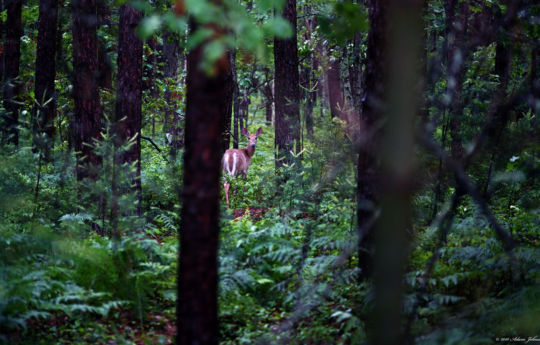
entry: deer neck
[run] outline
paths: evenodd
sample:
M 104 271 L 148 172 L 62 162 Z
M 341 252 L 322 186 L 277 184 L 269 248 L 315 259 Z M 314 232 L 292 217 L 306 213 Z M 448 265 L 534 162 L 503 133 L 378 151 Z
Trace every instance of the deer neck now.
M 247 157 L 251 158 L 254 155 L 255 149 L 256 148 L 249 146 L 246 147 L 242 150 L 246 153 Z

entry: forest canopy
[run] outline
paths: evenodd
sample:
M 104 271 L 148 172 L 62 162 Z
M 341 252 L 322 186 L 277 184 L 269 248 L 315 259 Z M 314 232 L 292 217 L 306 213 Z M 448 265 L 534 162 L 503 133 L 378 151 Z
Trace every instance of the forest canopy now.
M 0 282 L 0 344 L 504 344 L 540 341 L 540 217 L 538 116 L 540 112 L 540 5 L 534 0 L 153 0 L 149 1 L 63 0 L 4 0 L 0 2 Z

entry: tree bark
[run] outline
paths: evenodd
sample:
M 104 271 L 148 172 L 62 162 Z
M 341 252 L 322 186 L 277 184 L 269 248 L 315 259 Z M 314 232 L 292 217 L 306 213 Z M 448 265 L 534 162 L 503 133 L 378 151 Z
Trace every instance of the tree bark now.
M 3 92 L 4 86 L 4 74 L 5 70 L 4 66 L 5 60 L 5 49 L 0 50 L 0 92 Z M 4 49 L 5 47 L 5 43 L 4 39 L 5 33 L 5 23 L 2 21 L 0 21 L 0 41 L 4 42 Z M 2 13 L 5 9 L 5 5 L 3 0 L 1 1 L 0 2 L 0 10 Z M 1 130 L 3 135 L 4 128 L 0 128 L 0 132 Z
M 224 53 L 216 64 L 213 76 L 209 76 L 198 67 L 202 57 L 203 47 L 199 46 L 188 53 L 186 120 L 184 160 L 184 178 L 180 234 L 180 258 L 178 274 L 177 331 L 177 345 L 214 345 L 218 343 L 217 290 L 218 286 L 217 257 L 219 229 L 219 209 L 222 136 L 226 112 L 223 106 L 229 96 L 227 84 L 231 72 L 228 54 Z M 213 27 L 216 32 L 221 29 Z
M 270 74 L 270 69 L 265 67 L 264 69 L 265 77 L 265 83 L 263 87 L 263 94 L 265 98 L 265 115 L 266 123 L 269 127 L 272 123 L 272 121 L 273 91 L 272 85 L 273 81 Z
M 113 87 L 112 82 L 112 65 L 111 60 L 108 54 L 105 43 L 101 39 L 98 43 L 98 50 L 99 72 L 99 84 L 100 88 L 108 90 L 112 90 Z M 100 27 L 105 25 L 110 26 L 111 24 L 111 12 L 109 6 L 105 0 L 98 0 L 97 6 L 98 24 Z
M 172 137 L 170 144 L 173 151 L 173 155 L 175 155 L 177 149 L 183 147 L 183 142 L 181 126 L 177 112 L 176 114 L 177 104 L 177 100 L 173 96 L 172 88 L 176 89 L 176 85 L 178 78 L 179 56 L 179 36 L 175 33 L 166 32 L 163 37 L 163 52 L 164 64 L 163 73 L 166 80 L 167 89 L 165 91 L 165 100 L 167 104 L 165 114 L 165 129 Z
M 463 156 L 463 149 L 460 131 L 460 126 L 462 118 L 463 102 L 462 95 L 463 83 L 466 71 L 464 67 L 466 59 L 468 55 L 468 49 L 466 46 L 466 35 L 468 23 L 468 18 L 469 4 L 461 2 L 457 3 L 458 11 L 456 16 L 456 0 L 449 0 L 446 4 L 447 19 L 446 23 L 448 32 L 447 34 L 454 38 L 448 38 L 449 43 L 447 60 L 448 78 L 448 88 L 447 92 L 451 100 L 450 110 L 450 122 L 449 126 L 451 141 L 451 151 L 453 158 L 459 161 Z
M 239 140 L 240 111 L 239 91 L 238 82 L 238 78 L 236 68 L 236 51 L 231 54 L 231 67 L 233 83 L 233 91 L 232 95 L 233 101 L 233 111 L 234 115 L 233 126 L 233 148 L 238 150 Z
M 294 160 L 291 152 L 295 150 L 299 149 L 300 140 L 299 83 L 298 58 L 297 50 L 296 9 L 296 0 L 287 0 L 283 10 L 282 15 L 291 25 L 293 29 L 293 36 L 288 39 L 275 39 L 274 44 L 275 79 L 275 145 L 277 149 L 275 162 L 276 168 L 282 167 L 284 163 L 290 163 Z M 281 157 L 285 159 L 278 159 Z
M 16 80 L 19 75 L 20 57 L 21 57 L 20 48 L 20 39 L 22 35 L 22 21 L 21 17 L 22 9 L 22 0 L 6 0 L 4 4 L 7 12 L 6 31 L 4 50 L 5 50 L 4 58 L 5 76 L 3 93 L 4 99 L 4 107 L 6 111 L 4 117 L 3 140 L 18 146 L 19 136 L 18 125 L 18 121 L 20 106 L 20 81 Z
M 340 70 L 340 59 L 331 56 L 328 71 L 328 88 L 330 105 L 331 117 L 337 117 L 343 119 L 344 101 L 344 94 L 342 90 Z
M 361 75 L 362 68 L 361 63 L 361 58 L 362 36 L 360 33 L 356 33 L 353 39 L 352 66 L 349 66 L 349 77 L 351 93 L 352 101 L 355 111 L 359 114 L 362 109 L 362 98 Z
M 313 113 L 314 103 L 316 99 L 316 94 L 313 89 L 315 86 L 316 82 L 313 71 L 317 69 L 316 59 L 314 58 L 312 37 L 312 33 L 315 28 L 315 19 L 311 17 L 307 16 L 304 20 L 305 30 L 305 34 L 304 38 L 309 44 L 311 51 L 307 58 L 307 62 L 302 69 L 302 75 L 304 75 L 305 83 L 304 87 L 305 89 L 305 101 L 304 114 L 306 131 L 308 135 L 313 134 L 313 128 L 314 124 L 313 117 Z M 310 5 L 304 5 L 304 13 L 311 13 Z
M 35 83 L 35 98 L 37 103 L 34 107 L 33 111 L 34 141 L 34 146 L 43 150 L 44 156 L 48 160 L 53 144 L 55 132 L 55 127 L 53 123 L 56 113 L 56 103 L 55 86 L 56 66 L 55 62 L 58 9 L 58 0 L 41 0 L 39 4 L 38 36 L 36 58 Z
M 72 127 L 73 131 L 73 145 L 76 152 L 77 162 L 76 174 L 79 181 L 85 178 L 98 178 L 94 169 L 102 163 L 100 157 L 94 153 L 93 148 L 89 146 L 95 140 L 99 140 L 102 123 L 102 110 L 99 99 L 99 89 L 98 79 L 99 75 L 98 58 L 96 0 L 76 0 L 72 2 L 73 8 L 72 14 L 73 18 L 72 28 L 73 32 L 73 70 L 74 74 L 73 89 L 75 109 Z
M 361 117 L 361 122 L 364 129 L 362 134 L 366 139 L 359 149 L 357 172 L 357 219 L 359 236 L 358 263 L 361 270 L 360 280 L 366 279 L 372 275 L 374 243 L 373 229 L 369 226 L 374 216 L 378 201 L 380 178 L 380 170 L 377 163 L 376 155 L 378 135 L 375 128 L 376 123 L 382 119 L 383 111 L 384 82 L 386 78 L 386 66 L 387 54 L 386 50 L 387 40 L 387 14 L 388 0 L 371 0 L 369 7 L 369 13 L 370 29 L 367 40 L 367 52 L 364 77 L 364 100 Z
M 127 4 L 123 4 L 120 9 L 118 55 L 117 61 L 118 69 L 116 104 L 116 119 L 115 123 L 117 139 L 116 146 L 122 145 L 132 140 L 132 146 L 120 156 L 120 163 L 136 164 L 135 175 L 131 177 L 133 190 L 136 194 L 138 203 L 136 207 L 137 213 L 141 215 L 142 190 L 141 185 L 141 155 L 142 97 L 142 56 L 143 44 L 136 34 L 136 29 L 143 14 Z
M 422 22 L 422 2 L 416 1 L 404 2 L 400 0 L 389 0 L 388 15 L 388 38 L 384 43 L 388 59 L 387 70 L 387 77 L 384 81 L 384 98 L 385 129 L 383 134 L 380 153 L 381 171 L 384 181 L 380 186 L 380 202 L 381 214 L 376 226 L 375 237 L 376 245 L 374 269 L 375 301 L 373 316 L 376 325 L 373 344 L 378 345 L 401 345 L 406 342 L 403 331 L 403 315 L 404 273 L 409 252 L 410 233 L 412 229 L 412 196 L 414 181 L 414 128 L 415 118 L 419 112 L 421 90 L 418 86 L 421 66 Z
M 226 97 L 223 101 L 222 106 L 225 112 L 225 127 L 222 136 L 222 140 L 221 155 L 223 155 L 230 145 L 231 129 L 231 123 L 233 107 L 233 99 L 235 86 L 235 81 L 233 76 L 232 69 L 228 68 L 228 74 L 226 77 L 226 88 L 225 93 Z M 236 54 L 232 52 L 227 52 L 228 56 L 227 56 L 230 65 L 232 60 Z

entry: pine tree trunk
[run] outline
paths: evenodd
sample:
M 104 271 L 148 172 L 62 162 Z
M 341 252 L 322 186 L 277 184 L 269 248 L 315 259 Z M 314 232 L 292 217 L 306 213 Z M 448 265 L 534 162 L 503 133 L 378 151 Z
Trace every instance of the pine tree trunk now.
M 19 132 L 17 127 L 19 122 L 20 98 L 20 81 L 16 79 L 19 75 L 20 57 L 21 57 L 20 48 L 20 39 L 22 35 L 22 21 L 21 17 L 22 7 L 22 0 L 6 0 L 4 5 L 7 12 L 6 31 L 4 50 L 5 50 L 4 57 L 5 76 L 3 93 L 4 99 L 4 107 L 6 111 L 4 118 L 3 139 L 11 144 L 18 145 L 19 139 Z
M 100 88 L 108 90 L 112 90 L 112 63 L 107 51 L 105 43 L 99 39 L 98 44 L 98 50 L 99 72 L 99 84 Z M 108 25 L 110 28 L 111 22 L 111 12 L 109 6 L 105 0 L 98 0 L 97 6 L 98 6 L 97 12 L 98 16 L 98 26 Z
M 265 77 L 265 83 L 263 87 L 263 93 L 265 100 L 265 115 L 266 123 L 269 127 L 272 123 L 272 115 L 273 95 L 272 80 L 270 74 L 271 73 L 269 68 L 265 67 L 264 69 Z
M 183 147 L 183 142 L 181 126 L 179 118 L 176 112 L 176 108 L 177 100 L 173 98 L 172 88 L 176 89 L 176 85 L 178 78 L 179 54 L 179 38 L 178 34 L 166 32 L 163 37 L 163 50 L 164 66 L 163 73 L 166 80 L 167 86 L 165 93 L 165 100 L 167 105 L 165 113 L 165 128 L 171 136 L 172 140 L 170 143 L 174 156 L 177 149 Z
M 237 77 L 238 79 L 236 68 L 236 50 L 231 55 L 231 68 L 233 83 L 233 91 L 232 95 L 233 103 L 233 148 L 238 149 L 239 145 L 239 140 L 240 110 L 239 91 L 238 82 Z
M 58 0 L 40 0 L 39 7 L 40 12 L 38 23 L 38 36 L 36 58 L 35 83 L 35 97 L 37 104 L 33 109 L 34 145 L 42 150 L 47 160 L 53 145 L 55 132 L 54 122 L 56 110 L 55 82 L 56 70 L 55 58 L 56 56 L 56 42 L 58 10 Z
M 312 33 L 315 28 L 315 19 L 311 17 L 307 17 L 304 19 L 305 31 L 304 40 L 308 43 L 311 51 L 307 57 L 307 61 L 302 69 L 302 74 L 305 80 L 304 91 L 305 95 L 304 96 L 305 101 L 304 114 L 306 131 L 308 135 L 313 134 L 313 112 L 315 96 L 314 88 L 315 84 L 313 71 L 317 69 L 313 52 L 314 47 L 312 40 Z M 304 7 L 304 13 L 310 13 L 311 9 L 309 5 L 305 4 Z
M 142 58 L 143 42 L 137 37 L 136 28 L 143 14 L 127 4 L 123 4 L 120 9 L 118 55 L 117 61 L 118 69 L 116 104 L 116 118 L 115 125 L 117 129 L 117 146 L 122 145 L 133 139 L 133 144 L 128 151 L 122 154 L 120 158 L 120 163 L 136 164 L 136 171 L 132 179 L 133 190 L 136 194 L 138 199 L 137 212 L 141 216 L 141 202 L 142 198 L 141 181 L 141 161 L 142 91 Z
M 227 97 L 230 69 L 228 54 L 224 53 L 216 64 L 214 76 L 209 76 L 198 67 L 202 57 L 203 47 L 199 46 L 189 51 L 187 63 L 187 93 L 183 185 L 180 236 L 180 258 L 178 274 L 177 335 L 177 345 L 218 345 L 217 295 L 218 283 L 217 257 L 219 230 L 219 212 L 222 134 L 225 126 L 226 111 L 223 107 Z
M 456 0 L 449 0 L 445 9 L 447 12 L 447 19 L 446 23 L 449 34 L 453 36 L 453 39 L 449 39 L 450 43 L 448 49 L 447 63 L 448 75 L 448 91 L 451 101 L 449 118 L 450 120 L 451 153 L 453 158 L 459 161 L 463 156 L 463 149 L 460 129 L 462 117 L 463 103 L 462 95 L 463 83 L 466 71 L 464 67 L 468 54 L 466 43 L 467 22 L 469 7 L 468 3 L 456 2 Z M 456 5 L 459 9 L 456 17 L 455 9 Z
M 361 121 L 363 128 L 362 134 L 369 137 L 359 149 L 357 176 L 357 218 L 359 237 L 358 265 L 361 270 L 360 280 L 371 276 L 373 270 L 374 232 L 371 225 L 378 200 L 380 177 L 380 170 L 377 163 L 376 155 L 379 132 L 375 132 L 375 125 L 378 120 L 382 119 L 383 113 L 382 103 L 384 94 L 384 84 L 386 73 L 386 64 L 387 54 L 386 50 L 387 38 L 387 1 L 371 0 L 369 7 L 369 14 L 370 28 L 367 41 L 367 52 L 363 86 L 364 84 L 365 100 L 362 111 Z
M 72 2 L 73 8 L 72 14 L 73 18 L 73 72 L 74 76 L 73 85 L 73 91 L 75 108 L 72 125 L 73 133 L 73 144 L 77 158 L 77 177 L 79 181 L 85 178 L 97 178 L 94 168 L 101 164 L 101 160 L 89 145 L 93 144 L 93 140 L 99 140 L 102 127 L 102 109 L 100 104 L 98 79 L 99 75 L 98 58 L 96 0 L 76 0 Z
M 233 100 L 235 85 L 232 69 L 229 69 L 228 72 L 229 73 L 226 77 L 226 88 L 225 93 L 226 97 L 222 106 L 225 111 L 225 127 L 222 136 L 222 142 L 221 155 L 223 155 L 230 145 L 231 129 L 231 125 L 233 106 Z M 230 65 L 232 61 L 236 54 L 232 52 L 228 52 L 228 58 Z
M 5 60 L 5 49 L 0 50 L 0 92 L 3 92 L 4 86 L 4 74 L 5 70 L 4 66 Z M 0 21 L 0 41 L 4 43 L 4 49 L 5 47 L 5 43 L 4 38 L 5 34 L 5 23 L 2 21 Z M 5 9 L 5 5 L 3 0 L 0 0 L 0 10 L 2 13 Z M 3 133 L 4 128 L 0 128 L 0 131 Z M 0 141 L 1 143 L 1 139 L 0 137 Z
M 331 116 L 336 117 L 343 119 L 344 99 L 344 95 L 342 90 L 340 70 L 340 60 L 337 58 L 331 58 L 329 65 L 328 72 L 328 86 L 330 106 Z
M 375 300 L 373 313 L 370 318 L 375 321 L 373 345 L 401 345 L 407 343 L 403 332 L 404 276 L 409 251 L 410 235 L 412 231 L 412 196 L 414 180 L 414 124 L 420 108 L 420 89 L 418 88 L 421 65 L 422 20 L 421 1 L 404 2 L 400 0 L 388 0 L 387 40 L 376 43 L 385 45 L 387 78 L 383 80 L 384 86 L 384 102 L 385 128 L 381 135 L 381 148 L 378 157 L 381 162 L 381 173 L 384 183 L 379 184 L 380 194 L 380 217 L 377 221 L 375 235 L 376 246 L 374 268 L 374 290 Z
M 275 162 L 276 168 L 282 167 L 284 163 L 291 163 L 293 159 L 291 152 L 299 148 L 300 140 L 300 123 L 299 100 L 300 93 L 299 86 L 299 80 L 296 27 L 296 0 L 287 0 L 282 13 L 283 18 L 289 21 L 293 28 L 293 36 L 288 39 L 275 39 L 274 44 L 275 80 L 275 144 L 279 157 L 276 157 Z M 284 156 L 283 160 L 277 159 Z
M 361 58 L 362 36 L 360 33 L 356 33 L 353 39 L 352 66 L 349 66 L 349 79 L 353 106 L 357 114 L 360 114 L 362 105 L 362 98 L 361 75 L 362 68 L 361 63 Z

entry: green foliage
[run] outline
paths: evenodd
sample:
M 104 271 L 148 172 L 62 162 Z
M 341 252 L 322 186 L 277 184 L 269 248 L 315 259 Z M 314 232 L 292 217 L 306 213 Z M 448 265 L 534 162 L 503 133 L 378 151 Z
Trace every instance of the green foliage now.
M 346 1 L 332 1 L 322 6 L 320 13 L 317 18 L 322 33 L 333 42 L 340 45 L 346 44 L 348 40 L 352 39 L 357 32 L 367 32 L 369 28 L 369 24 L 366 7 L 357 3 Z
M 142 203 L 138 205 L 131 189 L 134 166 L 118 164 L 118 158 L 133 142 L 116 144 L 109 126 L 99 142 L 91 143 L 103 160 L 95 181 L 86 181 L 80 189 L 74 174 L 75 160 L 68 143 L 72 116 L 72 43 L 69 6 L 60 9 L 58 69 L 55 81 L 57 114 L 54 125 L 58 132 L 50 161 L 38 168 L 39 154 L 32 152 L 31 110 L 36 100 L 33 94 L 38 11 L 37 0 L 23 4 L 24 33 L 21 39 L 21 144 L 18 148 L 0 143 L 0 344 L 109 344 L 169 343 L 176 298 L 177 242 L 180 220 L 181 148 L 174 158 L 165 136 L 172 121 L 183 127 L 185 110 L 185 71 L 181 67 L 178 78 L 163 78 L 165 63 L 159 48 L 163 43 L 165 29 L 179 33 L 183 52 L 204 43 L 202 67 L 208 70 L 230 48 L 238 49 L 236 65 L 239 90 L 252 92 L 248 128 L 264 127 L 247 178 L 231 179 L 231 211 L 223 210 L 219 259 L 220 332 L 223 344 L 365 344 L 374 325 L 370 317 L 375 298 L 372 281 L 359 282 L 356 228 L 356 149 L 343 134 L 346 123 L 318 115 L 328 111 L 320 98 L 315 105 L 315 132 L 297 142 L 302 152 L 288 167 L 275 171 L 274 131 L 258 114 L 264 100 L 259 89 L 274 77 L 260 65 L 271 61 L 272 38 L 290 38 L 291 26 L 275 13 L 283 9 L 284 0 L 253 1 L 246 11 L 246 1 L 227 1 L 219 8 L 212 1 L 185 1 L 187 13 L 199 24 L 199 29 L 186 38 L 187 16 L 176 16 L 168 7 L 173 1 L 131 2 L 146 14 L 138 29 L 145 42 L 145 66 L 142 134 L 153 141 L 142 140 Z M 540 312 L 539 193 L 538 99 L 529 91 L 519 96 L 526 99 L 493 119 L 505 118 L 504 126 L 480 148 L 467 167 L 467 175 L 477 184 L 496 220 L 513 235 L 519 246 L 508 255 L 474 201 L 465 195 L 460 201 L 446 241 L 439 244 L 439 227 L 430 223 L 434 207 L 444 211 L 456 189 L 452 172 L 443 165 L 442 177 L 438 177 L 438 159 L 419 149 L 413 224 L 414 240 L 404 280 L 406 288 L 402 310 L 412 314 L 412 334 L 417 344 L 491 344 L 497 338 L 539 335 L 538 316 Z M 427 116 L 437 142 L 448 152 L 455 138 L 468 153 L 489 118 L 501 77 L 494 72 L 498 41 L 511 48 L 512 56 L 507 93 L 517 92 L 533 84 L 531 59 L 539 31 L 539 5 L 528 3 L 520 10 L 515 28 L 510 32 L 498 27 L 497 41 L 468 50 L 463 66 L 462 110 L 450 115 L 452 82 L 445 49 L 446 15 L 443 1 L 429 1 L 425 15 L 429 79 L 426 84 Z M 311 56 L 318 58 L 317 78 L 324 76 L 329 57 L 342 60 L 344 96 L 350 101 L 349 71 L 359 51 L 361 61 L 366 57 L 367 8 L 350 1 L 298 1 L 298 39 L 301 68 L 314 68 Z M 101 25 L 97 34 L 115 69 L 117 34 L 115 25 Z M 478 2 L 471 6 L 470 24 L 484 21 L 475 17 L 487 7 L 508 13 L 501 2 Z M 106 115 L 114 113 L 115 91 L 99 91 Z M 118 21 L 118 6 L 126 1 L 111 1 L 111 23 Z M 308 29 L 304 20 L 317 18 L 318 24 L 305 40 Z M 441 181 L 441 200 L 434 202 L 433 188 Z M 361 46 L 355 51 L 351 39 L 362 32 Z M 434 253 L 439 257 L 430 273 L 426 270 Z M 450 129 L 450 120 L 458 120 L 460 128 Z M 142 207 L 142 217 L 135 216 L 135 206 Z M 312 92 L 324 84 L 320 78 Z M 117 215 L 109 212 L 117 205 Z M 3 24 L 7 13 L 0 13 Z

